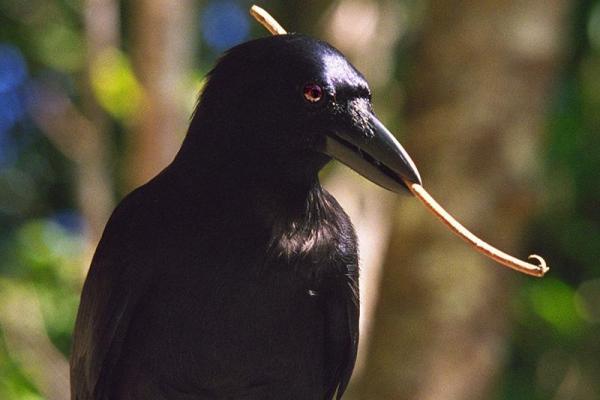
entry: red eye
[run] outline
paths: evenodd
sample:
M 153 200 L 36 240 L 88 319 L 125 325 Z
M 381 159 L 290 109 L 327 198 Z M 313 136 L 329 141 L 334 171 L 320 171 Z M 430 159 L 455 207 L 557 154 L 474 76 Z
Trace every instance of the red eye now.
M 308 102 L 315 103 L 321 100 L 323 96 L 323 89 L 317 84 L 313 83 L 309 83 L 304 86 L 303 91 L 304 97 Z

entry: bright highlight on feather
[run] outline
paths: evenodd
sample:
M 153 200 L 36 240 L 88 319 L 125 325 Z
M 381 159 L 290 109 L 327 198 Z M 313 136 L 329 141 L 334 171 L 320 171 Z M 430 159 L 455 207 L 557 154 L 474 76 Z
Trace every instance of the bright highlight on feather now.
M 405 181 L 406 186 L 410 188 L 411 192 L 437 217 L 453 232 L 477 251 L 492 259 L 502 265 L 528 275 L 542 277 L 549 269 L 544 259 L 538 255 L 531 255 L 527 258 L 536 260 L 539 264 L 534 264 L 521 260 L 501 251 L 479 238 L 468 230 L 445 210 L 435 200 L 421 185 L 411 182 Z M 283 34 L 287 33 L 283 27 L 265 10 L 253 4 L 250 10 L 250 14 L 264 27 L 273 35 Z

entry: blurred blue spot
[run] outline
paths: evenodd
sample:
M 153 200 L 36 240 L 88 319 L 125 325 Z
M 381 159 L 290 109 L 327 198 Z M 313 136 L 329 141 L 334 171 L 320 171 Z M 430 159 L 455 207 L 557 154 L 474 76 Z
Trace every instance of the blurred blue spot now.
M 27 67 L 23 56 L 18 48 L 6 43 L 0 43 L 0 167 L 4 167 L 15 161 L 17 152 L 16 143 L 10 132 L 14 125 L 22 119 L 26 112 L 24 93 L 22 87 L 27 77 Z
M 0 167 L 5 167 L 13 163 L 16 158 L 17 152 L 17 144 L 11 134 L 11 130 L 14 125 L 21 120 L 25 113 L 25 104 L 23 94 L 21 90 L 14 90 L 6 92 L 0 92 Z
M 233 1 L 226 0 L 224 1 L 212 1 L 206 6 L 203 14 L 201 20 L 204 38 L 208 45 L 218 52 L 225 50 L 245 40 L 249 33 L 249 21 L 247 13 L 240 5 Z
M 0 127 L 0 169 L 11 166 L 16 159 L 17 153 L 17 147 L 14 138 L 11 136 L 9 131 Z
M 64 210 L 58 212 L 53 215 L 51 219 L 59 225 L 66 230 L 71 233 L 77 234 L 82 232 L 85 225 L 84 221 L 81 215 L 77 212 L 73 210 Z
M 0 43 L 0 93 L 8 91 L 20 86 L 26 78 L 27 74 L 27 70 L 25 61 L 19 49 L 11 45 L 4 43 Z
M 14 91 L 0 92 L 0 129 L 9 129 L 25 115 L 26 107 L 22 90 L 12 90 Z

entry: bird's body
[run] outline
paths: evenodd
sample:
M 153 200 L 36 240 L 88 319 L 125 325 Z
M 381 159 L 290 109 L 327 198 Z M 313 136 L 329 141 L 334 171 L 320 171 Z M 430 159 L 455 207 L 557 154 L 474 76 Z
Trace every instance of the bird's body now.
M 106 398 L 223 399 L 321 399 L 343 379 L 348 379 L 352 367 L 357 335 L 356 324 L 358 311 L 355 287 L 357 268 L 356 245 L 351 225 L 336 202 L 315 183 L 303 193 L 281 193 L 295 198 L 259 198 L 257 191 L 248 187 L 216 188 L 210 178 L 200 188 L 213 187 L 208 193 L 178 179 L 177 167 L 173 166 L 160 176 L 128 197 L 115 212 L 97 252 L 90 278 L 97 282 L 118 276 L 123 282 L 122 293 L 109 318 L 122 315 L 126 335 L 110 347 L 119 353 L 103 382 Z M 105 284 L 112 289 L 92 294 L 97 301 L 118 295 L 112 281 Z M 109 307 L 100 301 L 88 305 L 89 316 Z M 344 238 L 345 243 L 335 244 L 336 238 Z M 109 268 L 121 269 L 109 275 Z M 296 207 L 288 207 L 290 199 Z M 322 351 L 329 347 L 331 355 Z
M 211 74 L 181 150 L 169 168 L 124 199 L 109 221 L 95 255 L 84 288 L 75 330 L 71 370 L 73 400 L 168 399 L 277 399 L 328 400 L 344 392 L 355 363 L 358 339 L 358 261 L 356 237 L 348 217 L 337 203 L 320 185 L 317 173 L 330 158 L 321 151 L 325 137 L 307 132 L 332 123 L 329 116 L 339 114 L 336 124 L 364 127 L 370 111 L 369 92 L 363 78 L 336 50 L 325 44 L 296 34 L 248 42 L 229 52 Z M 335 102 L 321 106 L 312 103 L 314 92 L 303 91 L 311 102 L 303 103 L 302 84 L 317 81 L 327 90 L 335 90 Z

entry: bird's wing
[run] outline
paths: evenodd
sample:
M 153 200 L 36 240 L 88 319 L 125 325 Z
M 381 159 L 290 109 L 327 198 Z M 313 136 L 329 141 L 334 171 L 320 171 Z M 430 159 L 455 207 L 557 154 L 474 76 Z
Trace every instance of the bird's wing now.
M 145 213 L 140 211 L 140 193 L 134 192 L 121 202 L 111 217 L 96 251 L 83 290 L 73 337 L 73 344 L 71 360 L 71 391 L 73 400 L 108 400 L 110 385 L 110 374 L 118 361 L 129 324 L 137 304 L 149 285 L 153 271 L 140 255 L 146 247 L 150 247 L 152 243 L 142 243 Z
M 326 368 L 329 373 L 328 382 L 328 390 L 325 399 L 333 399 L 334 395 L 339 400 L 345 392 L 354 368 L 357 356 L 359 333 L 359 317 L 360 309 L 359 298 L 358 269 L 357 265 L 350 265 L 342 281 L 338 283 L 336 293 L 328 299 L 327 314 L 327 363 Z

